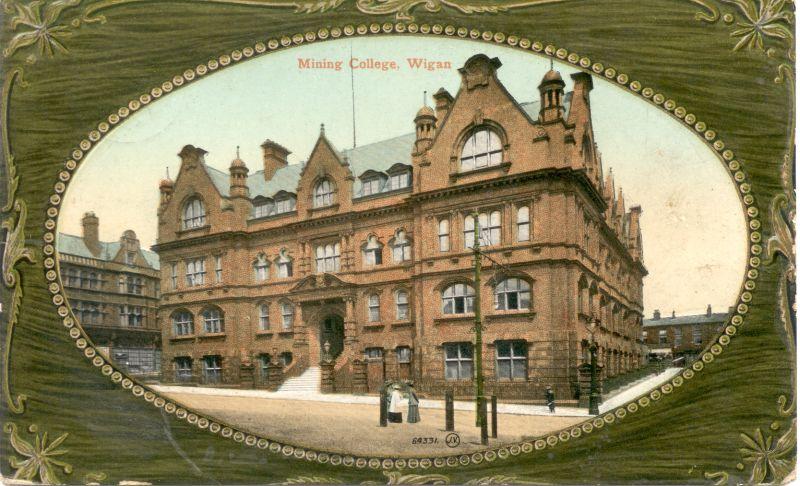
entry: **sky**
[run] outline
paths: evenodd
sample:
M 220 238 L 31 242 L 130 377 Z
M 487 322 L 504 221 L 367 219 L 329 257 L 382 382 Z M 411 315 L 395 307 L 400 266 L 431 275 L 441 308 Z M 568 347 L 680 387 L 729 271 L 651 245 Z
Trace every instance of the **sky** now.
M 538 84 L 549 67 L 549 59 L 501 46 L 456 39 L 405 37 L 378 37 L 321 42 L 266 55 L 214 73 L 155 101 L 112 130 L 87 156 L 68 188 L 59 222 L 59 232 L 81 235 L 80 218 L 85 211 L 94 211 L 100 220 L 100 239 L 115 242 L 127 228 L 135 231 L 145 249 L 155 242 L 157 228 L 158 184 L 168 170 L 174 179 L 179 167 L 178 151 L 187 143 L 207 149 L 206 163 L 226 172 L 240 145 L 241 157 L 253 172 L 262 168 L 260 143 L 270 138 L 291 150 L 290 164 L 306 160 L 324 122 L 327 136 L 339 150 L 353 146 L 350 52 L 359 60 L 395 61 L 396 69 L 356 69 L 352 72 L 355 91 L 356 138 L 358 146 L 414 131 L 413 118 L 425 99 L 432 106 L 430 95 L 443 86 L 455 96 L 461 81 L 457 69 L 471 56 L 480 52 L 502 60 L 497 76 L 519 102 L 538 99 Z M 608 81 L 595 77 L 591 100 L 595 136 L 606 170 L 613 168 L 617 190 L 622 187 L 627 206 L 641 204 L 644 257 L 649 274 L 644 281 L 645 317 L 658 308 L 663 315 L 704 312 L 709 303 L 716 313 L 734 304 L 746 264 L 746 232 L 744 216 L 735 189 L 717 156 L 681 123 Z M 429 70 L 409 67 L 409 59 L 449 62 L 452 68 Z M 300 65 L 308 60 L 343 62 L 341 69 L 307 69 Z M 570 91 L 572 65 L 555 62 Z

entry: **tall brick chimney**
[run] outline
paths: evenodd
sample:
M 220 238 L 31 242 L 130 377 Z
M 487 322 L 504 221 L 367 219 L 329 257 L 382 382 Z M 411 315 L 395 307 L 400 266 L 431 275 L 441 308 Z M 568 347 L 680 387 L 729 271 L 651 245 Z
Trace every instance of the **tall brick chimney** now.
M 277 170 L 288 165 L 287 157 L 291 152 L 287 149 L 279 144 L 270 140 L 266 140 L 261 146 L 263 150 L 264 176 L 265 180 L 270 180 Z
M 84 243 L 94 256 L 100 253 L 101 249 L 99 241 L 99 218 L 92 212 L 86 212 L 83 216 L 82 220 L 83 238 Z

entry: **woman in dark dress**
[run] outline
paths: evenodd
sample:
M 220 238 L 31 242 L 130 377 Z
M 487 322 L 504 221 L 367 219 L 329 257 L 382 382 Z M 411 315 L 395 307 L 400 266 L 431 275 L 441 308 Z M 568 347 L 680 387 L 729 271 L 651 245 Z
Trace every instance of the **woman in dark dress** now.
M 420 421 L 419 408 L 419 400 L 414 391 L 413 384 L 409 384 L 408 408 L 407 423 L 416 423 Z

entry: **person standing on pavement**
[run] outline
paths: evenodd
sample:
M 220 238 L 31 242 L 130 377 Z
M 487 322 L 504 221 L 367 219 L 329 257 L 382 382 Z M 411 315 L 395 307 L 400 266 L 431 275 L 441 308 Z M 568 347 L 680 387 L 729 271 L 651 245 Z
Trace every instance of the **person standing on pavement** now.
M 400 386 L 396 384 L 392 386 L 392 391 L 390 397 L 389 409 L 388 414 L 388 421 L 391 423 L 402 423 L 402 415 L 401 406 L 402 396 L 400 392 Z
M 419 400 L 415 393 L 413 386 L 413 383 L 409 383 L 408 398 L 408 406 L 407 423 L 416 423 L 420 421 L 419 408 Z
M 551 414 L 555 412 L 555 396 L 551 386 L 547 385 L 545 396 L 547 405 Z

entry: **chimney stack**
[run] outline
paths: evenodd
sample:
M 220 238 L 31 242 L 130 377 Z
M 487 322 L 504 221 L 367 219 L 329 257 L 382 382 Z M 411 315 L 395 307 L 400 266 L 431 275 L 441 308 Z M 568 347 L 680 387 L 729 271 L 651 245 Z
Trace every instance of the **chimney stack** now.
M 672 313 L 672 318 L 674 319 L 676 316 L 675 310 L 673 308 Z
M 287 149 L 279 144 L 271 140 L 266 140 L 261 146 L 263 150 L 264 176 L 265 180 L 270 180 L 278 169 L 288 166 L 287 156 L 292 153 Z
M 655 311 L 654 309 L 653 318 L 655 320 L 659 320 L 661 317 L 660 310 L 656 309 Z
M 93 255 L 97 255 L 100 253 L 101 249 L 99 241 L 99 218 L 92 212 L 86 212 L 82 218 L 83 238 L 84 243 Z
M 439 122 L 443 121 L 445 117 L 449 112 L 452 106 L 454 99 L 450 93 L 446 89 L 442 87 L 433 95 L 435 102 L 435 110 L 436 118 Z
M 712 314 L 712 308 L 710 304 L 708 304 L 706 311 L 706 315 L 709 316 L 713 315 Z

